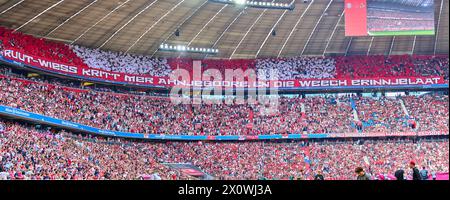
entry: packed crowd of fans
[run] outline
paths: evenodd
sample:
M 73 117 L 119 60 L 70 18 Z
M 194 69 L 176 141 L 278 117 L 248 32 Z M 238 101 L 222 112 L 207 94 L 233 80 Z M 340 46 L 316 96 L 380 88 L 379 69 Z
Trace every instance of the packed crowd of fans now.
M 160 59 L 152 58 L 148 56 L 125 54 L 126 53 L 105 51 L 98 49 L 91 49 L 79 46 L 71 46 L 72 49 L 89 67 L 109 71 L 124 73 L 129 74 L 142 74 L 159 77 L 164 77 L 168 76 L 172 71 L 171 67 L 167 64 L 167 59 Z
M 170 168 L 160 163 L 190 163 L 216 179 L 234 180 L 251 179 L 265 179 L 286 180 L 291 179 L 312 180 L 320 170 L 326 180 L 354 180 L 356 176 L 353 171 L 356 166 L 364 166 L 374 179 L 381 179 L 378 175 L 392 175 L 395 170 L 403 169 L 409 174 L 407 163 L 412 160 L 432 173 L 448 172 L 449 143 L 448 138 L 420 140 L 401 139 L 363 141 L 319 141 L 307 142 L 303 141 L 285 142 L 225 142 L 221 143 L 181 142 L 149 143 L 134 142 L 120 139 L 108 139 L 89 136 L 74 135 L 68 132 L 41 128 L 36 128 L 0 119 L 0 180 L 89 180 L 150 179 L 157 180 L 164 179 L 168 180 L 195 179 L 180 171 Z
M 348 121 L 340 121 L 342 117 L 328 118 L 313 117 L 315 110 L 306 110 L 310 117 L 303 121 L 299 102 L 302 100 L 298 98 L 281 98 L 276 112 L 269 115 L 261 114 L 260 106 L 245 104 L 211 104 L 204 102 L 200 105 L 175 105 L 167 98 L 160 98 L 147 96 L 129 95 L 69 88 L 56 85 L 34 82 L 21 79 L 2 77 L 0 81 L 1 88 L 0 95 L 0 104 L 82 124 L 105 129 L 118 131 L 160 134 L 203 135 L 240 135 L 246 133 L 250 135 L 287 133 L 299 133 L 303 132 L 314 133 L 322 126 L 327 126 L 330 130 L 337 131 L 342 127 L 337 127 L 330 124 L 346 123 Z M 317 97 L 313 100 L 322 102 L 328 106 L 321 109 L 323 114 L 324 109 L 331 109 L 337 111 L 328 115 L 337 117 L 340 110 L 337 105 L 329 103 L 322 97 Z M 308 125 L 308 120 L 317 122 L 312 125 Z M 247 127 L 251 122 L 252 128 Z M 326 130 L 320 129 L 323 134 Z M 254 112 L 253 117 L 249 114 Z
M 402 169 L 406 171 L 409 162 L 412 160 L 424 167 L 435 172 L 447 172 L 449 167 L 448 159 L 449 153 L 449 148 L 448 139 L 441 142 L 435 142 L 423 141 L 415 142 L 407 140 L 393 141 L 386 140 L 384 141 L 367 141 L 351 143 L 347 142 L 341 143 L 313 143 L 310 145 L 311 153 L 311 169 L 314 171 L 321 170 L 325 177 L 329 177 L 330 179 L 345 180 L 352 176 L 354 172 L 347 170 L 355 168 L 355 166 L 361 166 L 375 178 L 381 175 L 384 177 L 391 175 L 397 170 Z
M 449 79 L 449 58 L 446 56 L 438 56 L 431 58 L 427 56 L 414 56 L 411 62 L 415 65 L 414 70 L 416 75 L 429 76 L 438 76 L 443 77 L 448 83 Z
M 213 100 L 203 99 L 202 104 L 174 104 L 169 97 L 156 97 L 145 95 L 124 94 L 81 89 L 33 81 L 6 76 L 0 76 L 0 104 L 40 114 L 107 130 L 126 132 L 153 134 L 184 135 L 255 135 L 288 134 L 351 133 L 358 131 L 369 132 L 449 131 L 445 123 L 448 119 L 448 104 L 443 103 L 448 99 L 448 95 L 437 95 L 428 97 L 412 96 L 404 97 L 407 110 L 410 110 L 409 116 L 402 108 L 401 99 L 384 97 L 377 98 L 371 97 L 345 96 L 337 97 L 333 95 L 302 98 L 298 97 L 281 97 L 272 105 L 262 101 L 254 105 L 249 101 L 243 104 L 236 102 L 229 104 L 214 104 Z M 355 107 L 359 120 L 355 116 L 351 101 L 355 102 Z M 419 124 L 420 129 L 413 128 L 411 120 Z M 358 122 L 362 122 L 362 130 L 354 126 Z
M 355 128 L 351 126 L 355 120 L 352 113 L 352 106 L 351 108 L 350 98 L 356 98 L 343 96 L 336 99 L 332 98 L 328 99 L 317 97 L 313 98 L 309 98 L 305 99 L 304 105 L 306 110 L 305 115 L 306 120 L 304 121 L 307 132 L 322 133 L 348 133 L 355 132 Z
M 296 58 L 276 59 L 258 59 L 256 62 L 256 69 L 258 74 L 258 78 L 262 80 L 285 80 L 308 79 L 330 79 L 336 77 L 336 68 L 334 59 L 330 58 L 314 57 L 294 57 Z
M 368 78 L 391 77 L 410 77 L 433 76 L 438 76 L 442 77 L 448 82 L 448 57 L 444 56 L 438 56 L 434 57 L 426 56 L 413 56 L 405 55 L 403 56 L 392 56 L 388 57 L 384 56 L 346 56 L 336 57 L 336 62 L 337 78 Z
M 226 60 L 202 60 L 202 71 L 210 69 L 218 69 L 225 78 L 225 69 L 254 69 L 259 79 L 264 80 L 328 79 L 337 78 L 370 78 L 408 76 L 443 76 L 448 82 L 448 56 L 415 56 L 405 55 L 403 56 L 348 56 L 326 57 L 306 57 Z M 151 58 L 147 56 L 129 54 L 92 49 L 78 46 L 69 46 L 61 43 L 57 43 L 27 35 L 0 27 L 0 50 L 12 48 L 17 49 L 31 55 L 38 56 L 70 65 L 95 68 L 109 71 L 133 74 L 142 74 L 161 77 L 169 75 L 174 69 L 185 69 L 192 73 L 193 69 L 193 60 L 185 58 Z M 420 25 L 419 21 L 414 21 L 414 25 Z
M 182 133 L 184 129 L 168 125 L 175 123 L 176 118 L 187 121 L 179 121 L 179 126 L 193 124 L 188 122 L 189 118 L 185 116 L 187 112 L 187 107 L 183 106 L 173 106 L 169 100 L 165 100 L 141 96 L 132 96 L 82 90 L 46 84 L 37 84 L 32 82 L 2 79 L 1 105 L 7 105 L 24 110 L 83 124 L 101 128 L 108 130 L 148 133 L 153 133 L 157 125 L 160 125 L 161 131 L 166 133 L 166 129 L 172 128 L 173 132 Z
M 358 115 L 363 123 L 364 129 L 370 132 L 387 132 L 391 131 L 398 132 L 405 132 L 409 130 L 412 130 L 408 124 L 408 119 L 407 121 L 406 114 L 402 109 L 399 99 L 395 98 L 382 97 L 380 98 L 361 98 L 355 101 L 358 113 Z M 424 109 L 420 105 L 418 109 Z
M 4 124 L 0 119 L 0 125 L 4 130 L 0 132 L 0 180 L 75 180 L 142 179 L 146 177 L 153 177 L 153 179 L 176 179 L 179 173 L 171 170 L 159 163 L 144 146 L 115 139 L 116 140 L 93 139 L 90 141 L 86 141 L 81 137 L 77 137 L 63 131 L 55 134 L 47 130 L 40 130 L 10 122 Z
M 448 105 L 449 100 L 448 96 L 435 96 L 427 95 L 420 98 L 413 98 L 410 96 L 402 97 L 409 112 L 408 114 L 417 122 L 417 129 L 421 131 L 449 131 L 449 103 Z
M 8 49 L 12 48 L 20 51 L 26 54 L 48 59 L 60 62 L 65 64 L 77 66 L 86 66 L 81 58 L 76 55 L 70 48 L 69 46 L 62 43 L 58 43 L 54 42 L 44 39 L 33 37 L 33 36 L 10 30 L 0 26 L 0 46 L 5 49 Z

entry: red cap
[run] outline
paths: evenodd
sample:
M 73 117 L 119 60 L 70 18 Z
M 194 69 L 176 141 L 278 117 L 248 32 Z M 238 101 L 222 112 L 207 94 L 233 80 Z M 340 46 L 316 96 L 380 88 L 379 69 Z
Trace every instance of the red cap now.
M 414 165 L 415 167 L 415 163 L 416 162 L 412 161 L 411 160 L 410 165 Z

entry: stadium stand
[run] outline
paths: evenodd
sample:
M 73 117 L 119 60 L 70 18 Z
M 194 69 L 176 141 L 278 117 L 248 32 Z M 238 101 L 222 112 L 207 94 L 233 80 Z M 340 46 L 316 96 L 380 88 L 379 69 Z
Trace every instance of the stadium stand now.
M 316 172 L 321 171 L 328 180 L 345 180 L 354 179 L 354 166 L 366 166 L 368 172 L 376 179 L 383 180 L 392 179 L 395 170 L 403 169 L 411 159 L 435 173 L 448 173 L 448 156 L 449 150 L 448 135 L 441 137 L 398 137 L 390 138 L 326 140 L 206 142 L 145 142 L 113 138 L 105 138 L 88 135 L 77 135 L 66 130 L 45 129 L 0 117 L 0 180 L 57 180 L 164 179 L 175 180 L 193 178 L 161 163 L 189 163 L 200 168 L 217 179 L 231 180 L 236 179 L 313 179 Z M 27 77 L 13 73 L 9 68 L 0 66 L 0 105 L 19 109 L 110 131 L 166 135 L 237 136 L 253 136 L 283 134 L 315 135 L 324 133 L 337 135 L 354 134 L 437 132 L 449 132 L 448 92 L 392 96 L 371 97 L 353 94 L 343 95 L 327 94 L 306 96 L 302 95 L 286 95 L 279 99 L 278 111 L 269 115 L 263 114 L 260 107 L 248 104 L 209 104 L 208 100 L 200 105 L 173 104 L 168 97 L 139 94 L 137 89 L 121 89 L 105 86 L 98 88 L 81 88 L 69 81 L 61 78 L 48 79 Z M 429 56 L 405 55 L 401 56 L 348 56 L 213 60 L 206 59 L 202 61 L 203 70 L 218 69 L 223 75 L 227 69 L 255 69 L 260 80 L 274 80 L 269 72 L 276 70 L 276 80 L 310 80 L 393 77 L 439 76 L 449 83 L 448 56 Z M 102 69 L 106 71 L 160 77 L 166 77 L 175 69 L 185 69 L 193 74 L 193 60 L 184 58 L 159 58 L 98 50 L 48 41 L 0 27 L 0 50 L 16 49 L 28 54 L 59 62 L 84 68 Z
M 409 160 L 413 159 L 422 166 L 426 166 L 432 173 L 448 172 L 448 159 L 449 147 L 448 139 L 433 139 L 414 141 L 406 139 L 367 141 L 362 144 L 357 141 L 325 142 L 240 142 L 208 143 L 186 142 L 148 143 L 133 142 L 117 139 L 108 139 L 76 135 L 63 131 L 59 132 L 45 129 L 40 129 L 12 122 L 0 121 L 1 126 L 6 130 L 0 132 L 0 180 L 82 180 L 137 179 L 171 180 L 194 179 L 178 171 L 173 170 L 159 163 L 191 163 L 196 165 L 206 172 L 218 179 L 230 180 L 259 179 L 288 180 L 292 179 L 312 180 L 316 170 L 322 170 L 327 180 L 353 180 L 354 176 L 350 169 L 354 166 L 370 166 L 368 171 L 376 179 L 386 180 L 393 178 L 392 174 L 395 170 L 404 168 Z M 369 165 L 364 162 L 364 157 L 368 158 Z
M 356 122 L 352 115 L 351 99 L 355 102 L 359 117 L 363 124 L 363 132 L 403 132 L 414 131 L 410 125 L 409 119 L 403 111 L 399 99 L 384 97 L 334 97 L 284 98 L 279 99 L 278 112 L 268 116 L 261 113 L 255 105 L 233 103 L 232 105 L 223 104 L 217 105 L 206 102 L 200 105 L 173 105 L 169 98 L 92 91 L 66 87 L 5 76 L 0 76 L 0 104 L 40 114 L 109 130 L 154 134 L 184 135 L 251 135 L 297 133 L 315 134 L 320 133 L 348 133 L 357 131 L 354 126 Z M 448 121 L 448 105 L 442 102 L 449 99 L 447 95 L 439 95 L 431 98 L 442 99 L 431 104 L 420 104 L 416 102 L 428 99 L 421 96 L 411 96 L 405 97 L 405 104 L 411 111 L 411 117 L 421 124 L 421 130 L 449 131 L 444 121 Z M 439 111 L 440 117 L 447 120 L 428 120 L 424 113 Z M 253 127 L 249 130 L 247 126 L 250 122 L 250 113 L 255 113 L 252 120 Z M 305 105 L 305 112 L 302 115 L 301 104 Z

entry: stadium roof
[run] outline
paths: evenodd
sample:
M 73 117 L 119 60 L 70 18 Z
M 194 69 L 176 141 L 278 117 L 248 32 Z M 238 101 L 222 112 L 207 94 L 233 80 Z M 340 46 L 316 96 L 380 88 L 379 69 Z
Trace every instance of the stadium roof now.
M 59 41 L 108 50 L 159 56 L 205 58 L 205 54 L 171 53 L 158 51 L 159 45 L 164 42 L 179 45 L 190 45 L 196 47 L 219 48 L 219 54 L 207 56 L 210 58 L 224 58 L 289 57 L 303 55 L 353 55 L 382 54 L 386 55 L 405 54 L 449 54 L 448 0 L 435 0 L 437 36 L 344 37 L 344 0 L 309 0 L 309 4 L 301 0 L 295 0 L 295 10 L 268 10 L 252 8 L 244 9 L 238 6 L 210 2 L 206 0 L 46 0 L 0 0 L 0 25 L 33 35 Z M 292 0 L 274 0 L 280 3 L 290 3 Z M 181 32 L 179 36 L 174 35 L 177 29 Z M 277 35 L 271 35 L 274 29 Z

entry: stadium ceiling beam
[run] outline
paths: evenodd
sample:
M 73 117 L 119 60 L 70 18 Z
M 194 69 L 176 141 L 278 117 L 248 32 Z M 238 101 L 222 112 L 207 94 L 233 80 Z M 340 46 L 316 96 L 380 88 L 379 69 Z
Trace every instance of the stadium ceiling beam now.
M 444 1 L 446 0 L 441 0 L 441 2 L 439 14 L 437 24 L 435 38 L 433 53 L 433 55 L 436 55 L 437 45 L 439 34 L 439 30 L 441 18 L 443 8 L 444 4 Z
M 267 10 L 268 9 L 264 9 L 263 12 L 260 13 L 258 17 L 252 24 L 241 39 L 238 44 L 234 49 L 232 53 L 229 58 L 230 59 L 232 59 L 234 55 L 240 46 L 247 36 L 250 31 L 252 30 L 255 25 L 261 18 L 265 13 Z M 273 0 L 272 3 L 275 1 L 276 0 Z
M 344 8 L 342 13 L 333 30 L 332 33 L 328 39 L 327 43 L 324 49 L 322 56 L 325 56 L 326 53 L 328 48 L 335 33 L 345 13 L 345 8 Z
M 389 50 L 389 51 L 388 55 L 391 56 L 392 52 L 396 37 L 394 36 L 393 36 Z
M 74 44 L 76 42 L 88 32 L 94 27 L 107 18 L 113 13 L 122 7 L 131 0 L 127 0 L 116 7 L 108 13 L 95 23 L 92 25 L 87 29 L 80 35 L 75 39 L 73 40 L 71 44 Z
M 255 55 L 255 60 L 258 57 L 262 49 L 266 43 L 268 39 L 274 30 L 275 28 L 281 20 L 284 17 L 288 10 L 285 10 L 281 16 L 280 16 L 276 22 L 272 27 L 268 34 L 266 36 L 263 42 L 258 49 L 257 53 Z
M 347 56 L 351 45 L 353 40 L 353 37 L 350 37 L 350 39 L 345 51 L 345 56 Z
M 290 39 L 292 35 L 297 28 L 297 27 L 302 19 L 303 19 L 304 16 L 314 2 L 314 0 L 312 0 L 307 7 L 303 12 L 301 16 L 298 19 L 296 23 L 292 29 L 291 30 L 287 38 L 283 44 L 282 47 L 279 52 L 277 56 L 279 58 L 281 55 L 286 45 Z
M 176 26 L 175 30 L 179 29 L 182 26 L 196 14 L 208 1 L 209 0 L 205 0 L 202 4 L 203 5 L 198 6 L 192 13 L 191 11 L 191 14 L 180 23 Z M 173 35 L 171 34 L 170 34 L 160 43 L 166 43 L 166 41 Z M 151 57 L 155 57 L 154 56 L 159 50 L 159 48 L 155 48 L 157 49 L 152 53 Z M 175 32 L 173 31 L 171 31 L 171 33 Z
M 309 44 L 312 37 L 317 28 L 321 21 L 324 15 L 330 6 L 333 1 L 334 0 L 330 0 L 328 4 L 322 13 L 320 17 L 316 23 L 306 42 L 301 52 L 300 56 L 303 56 L 306 49 Z
M 139 12 L 135 15 L 123 25 L 117 30 L 101 45 L 98 47 L 101 48 L 103 47 L 113 38 L 125 27 L 130 23 L 136 18 L 144 12 L 146 11 L 157 2 L 158 2 L 158 0 L 154 0 L 154 1 L 145 7 Z
M 129 46 L 125 53 L 128 53 L 143 37 L 149 32 L 163 19 L 177 8 L 186 0 L 183 0 L 181 1 L 169 10 L 163 15 L 153 24 L 142 34 L 141 34 L 139 38 L 137 38 L 131 46 Z
M 228 30 L 237 20 L 244 12 L 245 10 L 244 8 L 233 20 L 225 29 L 214 43 L 212 47 L 212 48 L 216 48 L 215 47 L 222 38 L 224 35 Z M 203 58 L 206 58 L 210 55 L 208 54 Z
M 366 55 L 369 56 L 370 54 L 370 52 L 373 44 L 374 38 L 375 37 L 371 37 L 371 39 Z
M 282 19 L 283 19 L 288 10 L 285 10 L 282 15 L 278 18 L 277 22 L 274 24 L 269 32 L 263 42 L 260 46 L 255 56 L 255 58 L 259 58 L 258 57 L 262 49 L 265 45 L 268 39 L 274 30 L 278 25 L 278 24 L 281 20 Z M 295 2 L 296 1 L 292 1 L 291 4 L 294 4 Z
M 188 43 L 187 46 L 189 47 L 198 37 L 203 31 L 217 16 L 219 14 L 230 4 L 226 4 L 217 12 L 216 12 L 214 16 L 210 19 L 209 20 L 206 24 L 204 24 L 200 30 L 196 34 Z M 181 52 L 178 57 L 180 57 L 183 53 Z
M 18 2 L 6 9 L 0 13 L 0 15 L 1 15 L 7 12 L 20 4 L 26 0 L 22 0 Z
M 49 10 L 50 10 L 60 4 L 66 0 L 61 0 L 59 1 L 46 9 L 38 14 L 39 15 L 34 16 L 34 17 L 23 24 L 19 27 L 14 30 L 14 31 L 18 31 L 19 30 L 36 19 L 41 16 L 41 15 L 45 13 Z
M 414 36 L 413 45 L 412 46 L 411 53 L 409 54 L 413 55 L 415 50 L 417 36 Z
M 96 3 L 97 2 L 99 1 L 97 0 L 95 0 L 93 1 L 84 7 L 76 13 L 72 15 L 72 16 L 68 18 L 63 22 L 56 27 L 54 28 L 45 35 L 45 37 L 47 37 L 57 30 L 58 29 L 64 25 L 72 19 L 77 16 L 92 5 Z

